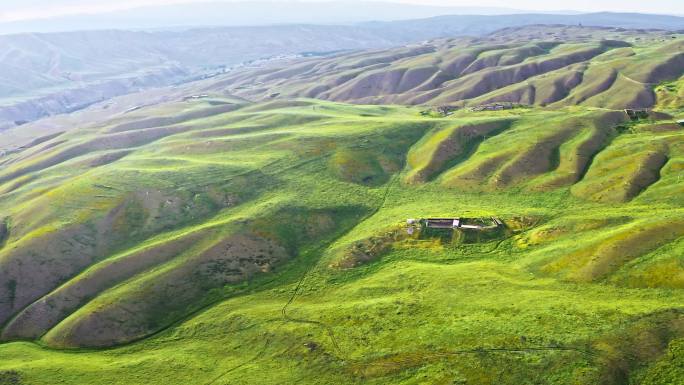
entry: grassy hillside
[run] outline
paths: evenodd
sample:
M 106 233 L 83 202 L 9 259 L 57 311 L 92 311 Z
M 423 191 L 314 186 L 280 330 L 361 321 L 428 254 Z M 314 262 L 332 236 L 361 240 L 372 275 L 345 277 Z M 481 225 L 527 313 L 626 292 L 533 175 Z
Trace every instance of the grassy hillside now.
M 684 264 L 684 183 L 684 130 L 664 114 L 632 122 L 623 111 L 583 106 L 532 107 L 490 112 L 459 111 L 448 117 L 422 113 L 418 107 L 353 105 L 309 99 L 281 100 L 255 104 L 236 99 L 219 97 L 156 105 L 114 117 L 105 124 L 71 130 L 4 157 L 0 174 L 0 325 L 0 383 L 21 384 L 280 384 L 284 383 L 459 384 L 672 384 L 684 378 L 680 351 L 684 343 Z M 407 235 L 404 220 L 430 216 L 499 217 L 506 226 L 499 232 Z M 681 117 L 675 82 L 655 91 L 661 108 Z M 522 51 L 562 57 L 566 47 L 530 45 Z M 519 50 L 503 51 L 481 62 L 518 61 Z M 618 48 L 587 44 L 581 49 L 592 54 Z
M 533 26 L 507 29 L 482 38 L 440 39 L 390 50 L 357 53 L 297 63 L 289 66 L 228 74 L 222 81 L 207 87 L 213 90 L 222 90 L 254 100 L 288 97 L 313 97 L 326 100 L 376 104 L 445 104 L 459 106 L 476 106 L 498 102 L 508 102 L 529 105 L 561 107 L 577 105 L 612 109 L 653 107 L 656 102 L 655 85 L 676 80 L 684 74 L 684 38 L 679 34 L 662 31 L 633 31 L 616 28 L 592 28 L 572 26 Z

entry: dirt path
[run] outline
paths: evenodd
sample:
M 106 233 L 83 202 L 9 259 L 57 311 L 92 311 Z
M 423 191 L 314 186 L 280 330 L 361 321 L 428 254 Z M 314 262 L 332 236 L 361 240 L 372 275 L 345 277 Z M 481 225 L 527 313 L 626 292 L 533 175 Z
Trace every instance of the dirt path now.
M 310 268 L 303 274 L 288 301 L 281 310 L 282 318 L 284 321 L 289 322 L 302 323 L 316 325 L 326 330 L 335 350 L 341 357 L 345 357 L 346 355 L 340 347 L 333 330 L 330 326 L 320 321 L 294 318 L 288 315 L 287 310 L 301 292 L 302 285 L 310 274 L 316 268 L 317 264 L 312 264 Z M 379 205 L 358 222 L 359 224 L 364 222 L 382 209 L 385 205 L 388 197 L 391 190 L 399 179 L 399 175 L 395 174 L 390 181 L 384 193 L 381 201 Z M 345 233 L 341 235 L 338 239 L 346 235 L 354 229 L 354 226 Z
M 249 359 L 228 369 L 212 379 L 208 382 L 203 385 L 210 385 L 214 384 L 218 381 L 225 376 L 238 369 L 258 360 L 263 356 L 269 346 L 271 341 L 269 337 L 265 341 L 264 345 L 256 355 Z

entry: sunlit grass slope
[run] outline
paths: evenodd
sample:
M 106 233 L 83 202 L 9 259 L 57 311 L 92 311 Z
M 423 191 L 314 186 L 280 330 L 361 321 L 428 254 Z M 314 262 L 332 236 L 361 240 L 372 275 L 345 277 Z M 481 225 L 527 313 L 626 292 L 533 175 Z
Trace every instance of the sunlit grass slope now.
M 684 343 L 684 249 L 683 130 L 671 119 L 630 121 L 622 111 L 578 106 L 555 109 L 523 108 L 493 112 L 460 111 L 450 117 L 431 117 L 412 107 L 351 105 L 306 99 L 250 104 L 239 100 L 215 98 L 160 106 L 119 117 L 104 126 L 71 131 L 10 156 L 0 173 L 0 321 L 4 343 L 0 345 L 0 382 L 27 384 L 388 384 L 672 384 L 684 377 L 681 350 Z M 406 235 L 400 224 L 408 218 L 434 216 L 499 217 L 507 229 L 492 236 L 418 238 Z M 544 46 L 487 55 L 483 62 L 517 62 L 520 55 L 543 53 Z

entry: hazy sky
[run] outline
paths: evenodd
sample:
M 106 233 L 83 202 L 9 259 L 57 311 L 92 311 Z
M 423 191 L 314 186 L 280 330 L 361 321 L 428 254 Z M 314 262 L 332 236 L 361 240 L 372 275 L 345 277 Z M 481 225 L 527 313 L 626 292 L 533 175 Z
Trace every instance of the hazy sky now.
M 631 11 L 652 13 L 684 15 L 684 0 L 567 0 L 560 2 L 545 0 L 476 0 L 375 0 L 431 5 L 474 7 L 497 7 L 546 11 L 555 10 L 600 11 Z M 126 9 L 147 5 L 158 5 L 176 3 L 207 2 L 212 0 L 57 0 L 0 0 L 0 21 L 15 21 L 73 14 L 94 13 Z M 351 2 L 364 0 L 346 0 Z M 269 0 L 273 1 L 289 1 L 287 0 Z M 248 0 L 232 0 L 236 1 L 250 1 Z

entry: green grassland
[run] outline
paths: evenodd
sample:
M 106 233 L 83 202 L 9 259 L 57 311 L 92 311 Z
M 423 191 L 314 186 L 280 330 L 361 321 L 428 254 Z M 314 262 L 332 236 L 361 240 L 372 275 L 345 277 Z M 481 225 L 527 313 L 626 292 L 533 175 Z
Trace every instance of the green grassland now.
M 353 105 L 307 99 L 252 104 L 236 99 L 218 98 L 157 106 L 116 118 L 104 126 L 76 129 L 9 156 L 0 172 L 0 326 L 0 384 L 537 384 L 677 384 L 684 378 L 684 262 L 684 130 L 669 117 L 631 122 L 622 111 L 582 106 L 548 108 L 534 107 L 492 112 L 460 111 L 449 117 L 425 116 L 418 107 Z M 401 226 L 407 218 L 432 216 L 497 216 L 506 223 L 506 231 L 491 235 L 408 237 Z M 662 110 L 681 117 L 677 82 L 663 85 Z M 516 52 L 505 51 L 496 60 L 516 61 Z

